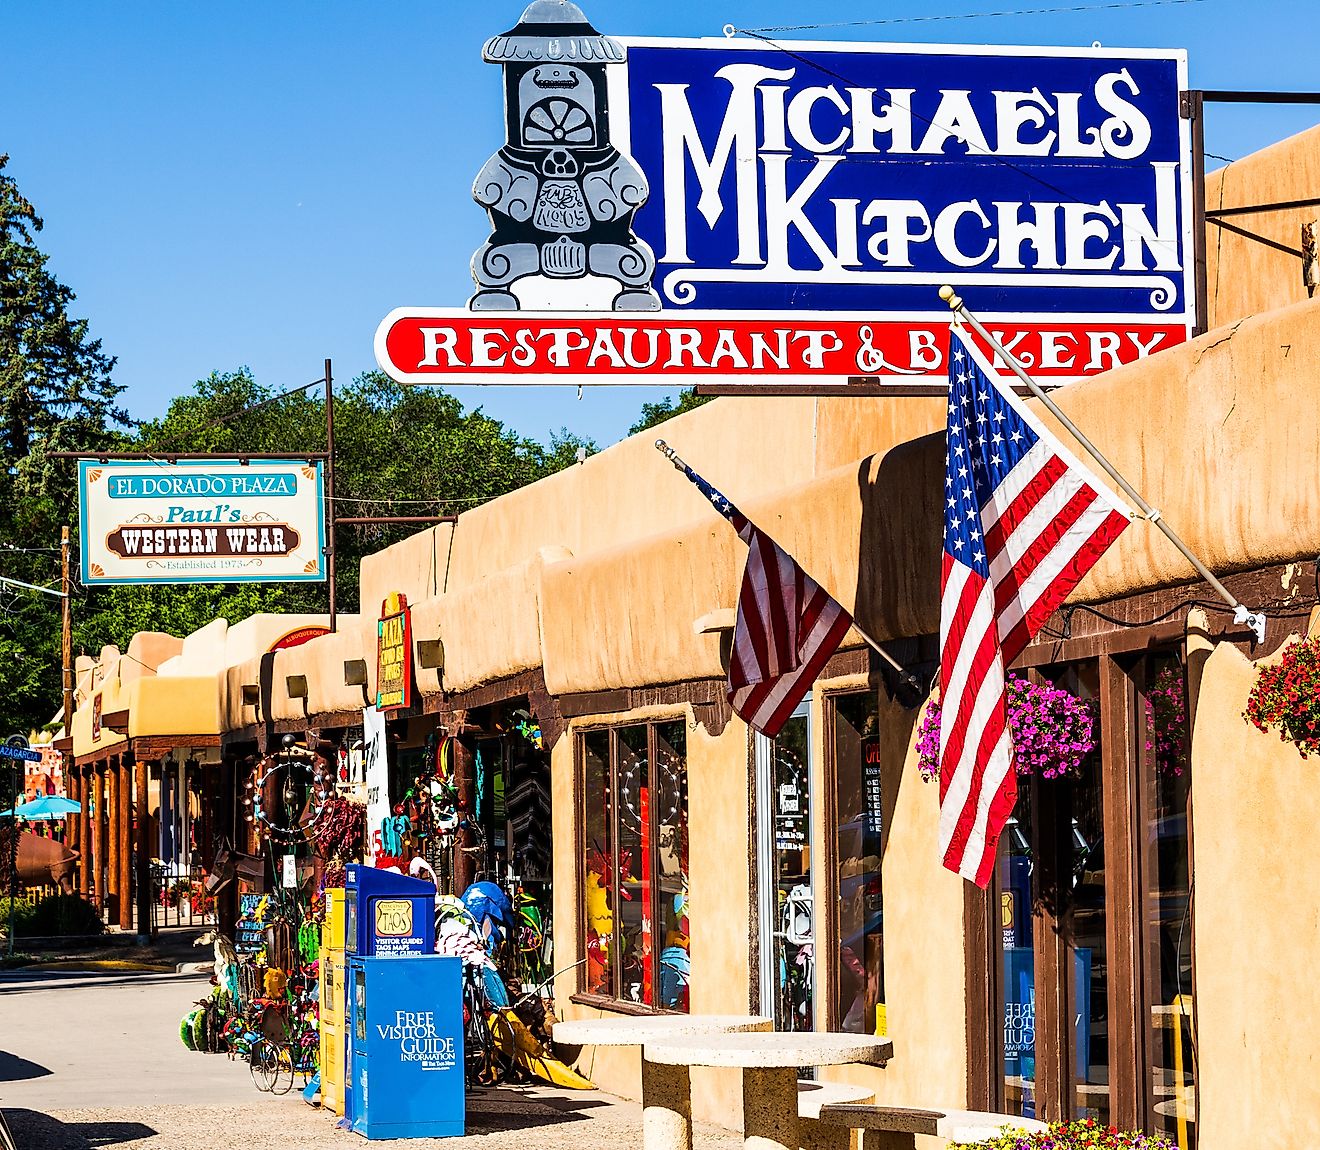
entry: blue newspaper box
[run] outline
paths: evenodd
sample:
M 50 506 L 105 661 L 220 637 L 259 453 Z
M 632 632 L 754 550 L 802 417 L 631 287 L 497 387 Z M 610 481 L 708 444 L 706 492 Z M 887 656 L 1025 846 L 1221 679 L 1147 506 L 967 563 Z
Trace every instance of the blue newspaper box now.
M 415 957 L 353 958 L 349 960 L 349 996 L 353 1020 L 351 1030 L 352 1112 L 345 1111 L 354 1131 L 370 1139 L 386 1139 L 461 1136 L 465 1131 L 464 1051 L 463 1044 L 462 959 L 432 955 Z
M 437 888 L 431 883 L 398 873 L 355 864 L 348 866 L 345 887 L 345 955 L 374 956 L 429 954 L 434 951 L 434 902 Z
M 345 955 L 350 964 L 355 957 L 402 958 L 412 956 L 431 955 L 434 950 L 434 903 L 436 891 L 434 884 L 395 872 L 357 865 L 348 865 L 345 886 Z M 344 1117 L 351 1122 L 356 1121 L 358 1101 L 355 1096 L 357 1051 L 350 1036 L 344 1043 Z M 349 993 L 346 1022 L 351 1037 L 356 1027 L 356 999 Z

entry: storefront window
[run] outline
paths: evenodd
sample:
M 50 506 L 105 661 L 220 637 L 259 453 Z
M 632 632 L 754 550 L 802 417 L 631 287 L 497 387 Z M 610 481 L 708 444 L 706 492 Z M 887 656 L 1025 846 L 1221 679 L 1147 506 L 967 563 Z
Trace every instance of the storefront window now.
M 1023 780 L 1019 786 L 1017 803 L 1002 835 L 997 867 L 1000 904 L 1000 944 L 1002 951 L 1002 995 L 1004 1090 L 1007 1113 L 1034 1117 L 1036 1113 L 1036 997 L 1033 925 L 1033 909 L 1035 905 L 1036 858 L 1033 851 L 1034 829 L 1031 788 Z
M 1071 790 L 1071 871 L 1065 876 L 1070 906 L 1070 947 L 1073 963 L 1073 1001 L 1076 1096 L 1076 1116 L 1108 1123 L 1110 1111 L 1109 1084 L 1107 914 L 1100 727 L 1097 702 L 1099 693 L 1098 666 L 1093 662 L 1069 666 L 1057 683 L 1078 698 L 1096 707 L 1095 747 L 1082 763 L 1079 776 L 1064 785 Z
M 590 993 L 613 997 L 615 984 L 613 971 L 615 925 L 610 892 L 616 889 L 612 828 L 613 824 L 610 761 L 610 734 L 606 731 L 592 731 L 583 736 L 580 745 L 580 756 L 583 766 L 585 803 L 584 822 L 586 857 L 584 871 L 584 908 L 586 967 L 585 988 Z
M 811 883 L 809 737 L 809 718 L 805 713 L 795 715 L 787 721 L 772 745 L 772 789 L 776 909 L 774 929 L 774 962 L 777 990 L 774 1014 L 776 1029 L 787 1031 L 809 1031 L 813 1029 L 814 981 L 814 909 Z
M 667 1010 L 688 1009 L 689 951 L 687 915 L 687 794 L 684 723 L 674 721 L 633 725 L 585 733 L 579 741 L 585 796 L 584 826 L 586 854 L 583 891 L 587 966 L 585 987 L 588 992 Z
M 1191 792 L 1191 760 L 1188 752 L 1184 672 L 1173 656 L 1157 656 L 1150 661 L 1144 693 L 1146 728 L 1142 761 L 1146 812 L 1145 858 L 1148 917 L 1145 930 L 1146 964 L 1152 1028 L 1150 1036 L 1152 1113 L 1148 1127 L 1175 1141 L 1182 1150 L 1192 1150 L 1196 1143 L 1195 1112 L 1195 1041 L 1192 994 L 1190 806 Z
M 685 728 L 682 722 L 658 724 L 655 730 L 657 749 L 657 878 L 661 948 L 659 959 L 659 1005 L 666 1009 L 686 1012 L 689 1008 L 689 945 L 687 910 L 688 890 L 687 778 L 685 756 Z
M 873 691 L 832 697 L 835 783 L 837 799 L 838 941 L 835 972 L 836 1014 L 840 1030 L 856 1033 L 887 1034 L 883 970 L 883 928 L 881 875 L 884 817 L 877 697 Z

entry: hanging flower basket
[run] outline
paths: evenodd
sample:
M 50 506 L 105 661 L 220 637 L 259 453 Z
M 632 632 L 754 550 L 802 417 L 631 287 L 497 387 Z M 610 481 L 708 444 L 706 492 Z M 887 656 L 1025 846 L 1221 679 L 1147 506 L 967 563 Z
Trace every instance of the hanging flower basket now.
M 1078 774 L 1082 763 L 1095 747 L 1093 707 L 1062 688 L 1010 676 L 1007 681 L 1007 715 L 1015 753 L 1015 769 L 1019 776 L 1052 779 Z M 917 744 L 919 769 L 925 782 L 938 778 L 941 704 L 931 701 L 920 724 Z
M 1292 644 L 1282 654 L 1278 662 L 1260 669 L 1248 699 L 1244 718 L 1262 731 L 1276 730 L 1283 741 L 1295 744 L 1303 758 L 1320 752 L 1320 636 Z

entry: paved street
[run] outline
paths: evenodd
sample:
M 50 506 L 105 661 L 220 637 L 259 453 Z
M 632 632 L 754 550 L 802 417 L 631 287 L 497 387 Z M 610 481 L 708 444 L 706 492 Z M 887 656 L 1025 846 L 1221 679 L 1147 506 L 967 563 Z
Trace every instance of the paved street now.
M 256 1093 L 244 1063 L 185 1051 L 177 1038 L 178 1018 L 209 989 L 206 978 L 160 975 L 84 975 L 65 972 L 15 971 L 0 976 L 0 1099 L 21 1150 L 90 1150 L 94 1147 L 127 1146 L 137 1150 L 275 1150 L 279 1147 L 357 1146 L 357 1137 L 335 1129 L 330 1117 L 307 1106 L 296 1094 L 277 1098 Z M 629 1146 L 639 1143 L 641 1108 L 604 1094 L 529 1088 L 486 1091 L 469 1099 L 467 1138 L 409 1145 L 457 1148 L 472 1145 L 577 1150 L 608 1145 Z M 740 1138 L 714 1129 L 698 1129 L 696 1142 L 703 1150 L 740 1145 Z

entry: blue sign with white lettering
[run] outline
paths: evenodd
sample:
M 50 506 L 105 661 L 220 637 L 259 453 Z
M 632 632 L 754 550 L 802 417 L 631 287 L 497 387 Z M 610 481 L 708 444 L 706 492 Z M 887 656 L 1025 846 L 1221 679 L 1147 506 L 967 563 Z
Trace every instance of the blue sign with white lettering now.
M 626 125 L 628 149 L 650 185 L 633 226 L 657 257 L 654 283 L 663 309 L 868 312 L 898 316 L 941 314 L 938 285 L 952 283 L 981 314 L 1098 317 L 1193 324 L 1188 124 L 1178 114 L 1187 63 L 1182 51 L 968 47 L 627 39 L 627 66 L 611 77 L 611 113 Z

